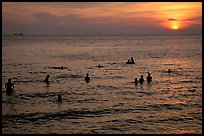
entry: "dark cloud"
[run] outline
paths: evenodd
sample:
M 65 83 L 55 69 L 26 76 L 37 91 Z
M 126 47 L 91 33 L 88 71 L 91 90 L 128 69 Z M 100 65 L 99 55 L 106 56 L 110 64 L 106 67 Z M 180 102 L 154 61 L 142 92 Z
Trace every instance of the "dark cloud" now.
M 182 20 L 183 21 L 198 21 L 203 19 L 199 17 L 195 18 L 191 18 Z
M 170 18 L 170 19 L 167 20 L 171 21 L 178 21 L 178 19 Z
M 178 19 L 171 18 L 167 20 L 170 21 L 187 21 L 185 22 L 192 21 L 198 21 L 202 19 L 198 18 L 192 18 L 180 20 Z
M 196 19 L 184 19 L 186 20 L 181 20 L 184 21 L 194 21 Z

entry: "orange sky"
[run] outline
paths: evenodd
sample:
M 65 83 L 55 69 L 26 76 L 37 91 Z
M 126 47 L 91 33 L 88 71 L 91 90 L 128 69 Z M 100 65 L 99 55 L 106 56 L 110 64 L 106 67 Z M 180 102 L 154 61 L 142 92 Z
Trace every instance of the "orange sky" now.
M 7 3 L 3 2 L 2 7 L 3 33 L 12 33 L 12 31 L 16 31 L 23 30 L 28 33 L 48 33 L 50 30 L 49 26 L 56 30 L 56 34 L 60 33 L 59 29 L 66 29 L 70 28 L 76 33 L 80 34 L 80 30 L 77 31 L 77 28 L 81 28 L 81 32 L 86 33 L 90 30 L 97 33 L 101 32 L 105 33 L 105 30 L 110 32 L 123 33 L 124 31 L 134 33 L 133 30 L 139 30 L 140 33 L 147 33 L 159 30 L 165 29 L 170 31 L 177 30 L 191 30 L 191 32 L 196 32 L 199 28 L 202 29 L 202 2 L 64 2 L 45 2 L 41 3 L 37 2 L 12 2 Z M 44 30 L 39 32 L 35 30 L 45 25 Z M 117 30 L 121 28 L 121 32 Z M 54 29 L 52 32 L 55 33 Z M 47 31 L 45 28 L 47 26 Z

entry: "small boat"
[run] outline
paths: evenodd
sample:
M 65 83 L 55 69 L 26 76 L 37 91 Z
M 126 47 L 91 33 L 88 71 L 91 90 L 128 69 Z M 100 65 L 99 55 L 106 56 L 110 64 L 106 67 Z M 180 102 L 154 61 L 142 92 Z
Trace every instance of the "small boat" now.
M 126 64 L 135 64 L 135 62 L 131 62 L 127 61 Z

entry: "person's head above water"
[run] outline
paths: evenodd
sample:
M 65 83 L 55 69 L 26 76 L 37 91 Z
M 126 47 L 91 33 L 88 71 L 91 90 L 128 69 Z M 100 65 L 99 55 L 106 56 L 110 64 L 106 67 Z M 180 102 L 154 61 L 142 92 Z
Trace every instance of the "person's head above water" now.
M 8 82 L 11 82 L 11 78 L 10 79 L 9 77 Z

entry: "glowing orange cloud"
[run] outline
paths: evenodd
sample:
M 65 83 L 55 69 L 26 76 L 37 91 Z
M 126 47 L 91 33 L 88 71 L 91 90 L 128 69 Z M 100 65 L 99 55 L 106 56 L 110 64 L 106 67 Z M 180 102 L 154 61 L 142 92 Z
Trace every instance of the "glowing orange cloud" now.
M 164 27 L 168 29 L 175 30 L 184 29 L 191 26 L 192 25 L 197 24 L 201 24 L 202 10 L 202 3 L 200 2 L 188 2 L 182 3 L 184 2 L 178 3 L 179 2 L 175 3 L 166 3 L 166 6 L 164 6 L 165 10 L 162 10 L 162 12 L 157 13 L 160 17 L 157 18 L 162 22 L 160 24 Z

